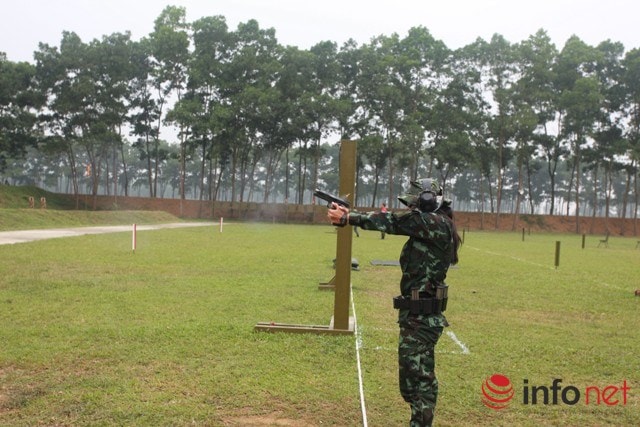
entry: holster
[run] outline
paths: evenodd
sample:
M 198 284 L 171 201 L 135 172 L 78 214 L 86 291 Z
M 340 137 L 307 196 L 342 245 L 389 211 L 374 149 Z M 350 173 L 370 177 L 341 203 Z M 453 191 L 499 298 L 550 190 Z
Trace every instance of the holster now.
M 436 296 L 428 298 L 424 297 L 417 292 L 412 291 L 412 297 L 407 297 L 402 295 L 393 298 L 393 305 L 394 309 L 409 309 L 411 314 L 439 314 L 446 310 L 448 298 L 448 285 L 438 285 L 436 288 Z

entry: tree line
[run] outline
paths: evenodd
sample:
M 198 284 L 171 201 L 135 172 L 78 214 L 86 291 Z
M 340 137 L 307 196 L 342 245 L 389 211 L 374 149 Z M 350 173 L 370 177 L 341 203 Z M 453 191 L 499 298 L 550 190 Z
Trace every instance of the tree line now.
M 41 43 L 34 53 L 34 63 L 13 63 L 0 52 L 0 174 L 6 182 L 35 182 L 78 194 L 129 194 L 132 190 L 153 197 L 190 197 L 205 200 L 309 202 L 313 188 L 338 189 L 336 141 L 358 139 L 357 186 L 356 202 L 360 206 L 376 206 L 382 201 L 394 201 L 409 180 L 428 175 L 439 179 L 458 208 L 490 212 L 638 216 L 638 161 L 640 157 L 640 52 L 608 39 L 593 47 L 572 35 L 559 50 L 543 29 L 515 44 L 498 35 L 452 50 L 423 27 L 412 27 L 405 36 L 381 34 L 366 43 L 321 41 L 307 50 L 278 43 L 275 28 L 262 28 L 252 19 L 231 30 L 223 16 L 209 16 L 188 23 L 184 7 L 167 6 L 155 21 L 153 32 L 137 41 L 128 33 L 115 33 L 85 43 L 74 32 L 63 32 L 59 47 Z

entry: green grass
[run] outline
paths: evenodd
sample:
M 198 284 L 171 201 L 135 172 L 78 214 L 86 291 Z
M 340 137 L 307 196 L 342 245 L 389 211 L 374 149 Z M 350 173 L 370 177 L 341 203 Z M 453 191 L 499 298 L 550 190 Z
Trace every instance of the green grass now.
M 74 209 L 75 205 L 73 196 L 64 194 L 53 193 L 34 186 L 12 186 L 0 184 L 0 208 L 13 209 L 25 209 L 29 208 L 29 197 L 34 197 L 34 208 L 39 210 L 41 197 L 45 197 L 48 209 Z M 81 196 L 84 197 L 91 197 L 89 196 Z
M 333 312 L 333 293 L 318 290 L 318 283 L 331 279 L 336 237 L 331 226 L 228 224 L 222 234 L 214 227 L 139 232 L 136 254 L 130 252 L 130 233 L 87 236 L 0 246 L 0 426 L 54 425 L 219 426 L 275 425 L 304 426 L 361 426 L 354 336 L 254 333 L 255 323 L 268 321 L 326 326 Z M 468 355 L 446 334 L 437 346 L 437 371 L 440 384 L 437 426 L 522 425 L 627 426 L 640 425 L 639 359 L 640 339 L 640 299 L 632 295 L 638 285 L 639 250 L 635 249 L 636 239 L 610 238 L 610 249 L 597 248 L 597 238 L 589 239 L 584 250 L 579 235 L 530 235 L 523 242 L 519 233 L 466 233 L 459 267 L 450 270 L 449 328 L 469 349 Z M 351 274 L 359 330 L 366 406 L 370 426 L 394 426 L 407 424 L 408 408 L 399 396 L 397 384 L 397 325 L 390 299 L 398 293 L 399 268 L 370 266 L 371 259 L 396 260 L 405 238 L 363 231 L 353 242 L 353 256 L 360 261 L 361 271 Z M 626 379 L 631 388 L 625 405 L 522 405 L 521 388 L 525 377 L 533 385 L 549 385 L 555 377 L 577 387 L 619 385 Z M 483 406 L 479 397 L 482 380 L 496 372 L 509 376 L 516 388 L 516 397 L 508 408 L 498 413 Z M 560 267 L 554 268 L 555 240 L 561 241 Z
M 495 233 L 467 233 L 459 267 L 450 271 L 449 278 L 451 296 L 447 312 L 450 328 L 471 352 L 465 355 L 448 336 L 443 335 L 437 349 L 437 360 L 440 385 L 440 401 L 437 415 L 438 425 L 536 425 L 615 426 L 640 424 L 638 384 L 640 379 L 638 355 L 640 332 L 640 299 L 633 295 L 637 287 L 640 250 L 635 250 L 636 239 L 610 239 L 610 249 L 597 248 L 598 238 L 588 240 L 585 249 L 581 249 L 581 237 L 569 235 L 528 235 L 523 243 L 519 234 Z M 393 285 L 381 289 L 373 285 L 377 279 L 372 279 L 371 285 L 362 285 L 355 295 L 365 345 L 371 343 L 365 350 L 363 361 L 379 377 L 385 366 L 393 362 L 396 338 L 392 325 L 394 313 L 388 313 L 388 291 Z M 554 378 L 562 379 L 564 385 L 573 385 L 582 390 L 587 386 L 621 385 L 626 378 L 632 389 L 626 406 L 585 406 L 583 401 L 574 406 L 522 405 L 522 385 L 525 378 L 533 385 L 550 386 Z M 480 387 L 484 379 L 495 373 L 507 374 L 516 388 L 516 398 L 508 410 L 496 413 L 480 404 Z M 384 407 L 381 415 L 401 406 L 401 402 L 388 394 L 384 384 L 393 384 L 395 373 L 390 370 L 374 389 L 368 403 L 373 408 Z M 559 268 L 554 267 L 555 243 L 561 240 Z M 400 425 L 402 418 L 395 418 L 386 425 Z
M 73 227 L 133 224 L 150 224 L 176 222 L 181 222 L 182 220 L 168 213 L 160 211 L 98 211 L 64 210 L 14 209 L 0 209 L 0 231 Z
M 158 211 L 101 211 L 75 210 L 72 196 L 52 193 L 32 186 L 9 186 L 0 184 L 0 231 L 66 227 L 132 224 L 150 224 L 174 222 L 182 221 L 169 213 Z M 40 209 L 40 197 L 45 197 L 47 201 L 47 209 Z M 28 197 L 35 197 L 35 208 L 29 208 Z

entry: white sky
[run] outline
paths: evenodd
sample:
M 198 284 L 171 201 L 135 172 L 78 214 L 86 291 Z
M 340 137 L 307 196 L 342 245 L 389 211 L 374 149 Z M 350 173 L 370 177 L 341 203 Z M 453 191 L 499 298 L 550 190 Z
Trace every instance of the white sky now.
M 594 45 L 608 39 L 622 43 L 627 50 L 640 47 L 640 0 L 407 0 L 324 0 L 316 2 L 305 0 L 32 0 L 0 0 L 0 51 L 6 53 L 9 60 L 33 62 L 33 52 L 37 50 L 40 42 L 59 47 L 63 31 L 74 31 L 85 43 L 111 33 L 130 31 L 134 40 L 138 40 L 153 31 L 153 23 L 166 5 L 185 6 L 188 22 L 194 22 L 198 17 L 220 15 L 225 17 L 230 30 L 235 30 L 238 23 L 256 19 L 261 28 L 274 27 L 279 42 L 284 45 L 293 45 L 306 49 L 321 41 L 330 40 L 341 45 L 351 37 L 361 45 L 377 35 L 398 33 L 402 38 L 411 27 L 423 26 L 450 48 L 457 48 L 469 44 L 479 37 L 488 40 L 495 32 L 514 43 L 527 39 L 541 28 L 546 30 L 559 50 L 573 33 L 589 44 Z

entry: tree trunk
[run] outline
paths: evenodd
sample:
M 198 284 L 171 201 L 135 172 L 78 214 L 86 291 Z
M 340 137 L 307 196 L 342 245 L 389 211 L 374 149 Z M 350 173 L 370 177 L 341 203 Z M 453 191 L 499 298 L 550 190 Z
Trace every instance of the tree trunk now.
M 285 162 L 286 160 L 285 169 L 285 203 L 288 203 L 289 197 L 289 179 L 290 181 L 289 175 L 290 177 L 289 170 L 289 146 L 287 146 L 285 152 Z
M 523 167 L 522 160 L 518 160 L 518 183 L 516 195 L 516 203 L 514 213 L 513 223 L 512 227 L 512 231 L 516 230 L 517 223 L 519 216 L 520 210 L 521 196 L 523 185 Z
M 596 220 L 596 216 L 598 207 L 598 193 L 597 189 L 598 177 L 598 164 L 596 163 L 594 170 L 593 183 L 594 181 L 594 188 L 592 202 L 593 207 L 592 212 L 592 219 L 590 228 L 589 233 L 594 234 L 594 228 Z
M 576 224 L 576 228 L 575 230 L 576 234 L 580 234 L 580 214 L 579 210 L 580 206 L 580 202 L 579 198 L 580 192 L 580 157 L 579 138 L 578 140 L 576 150 L 576 168 L 575 166 L 576 174 L 576 196 L 575 194 L 576 200 L 576 210 L 575 214 Z

